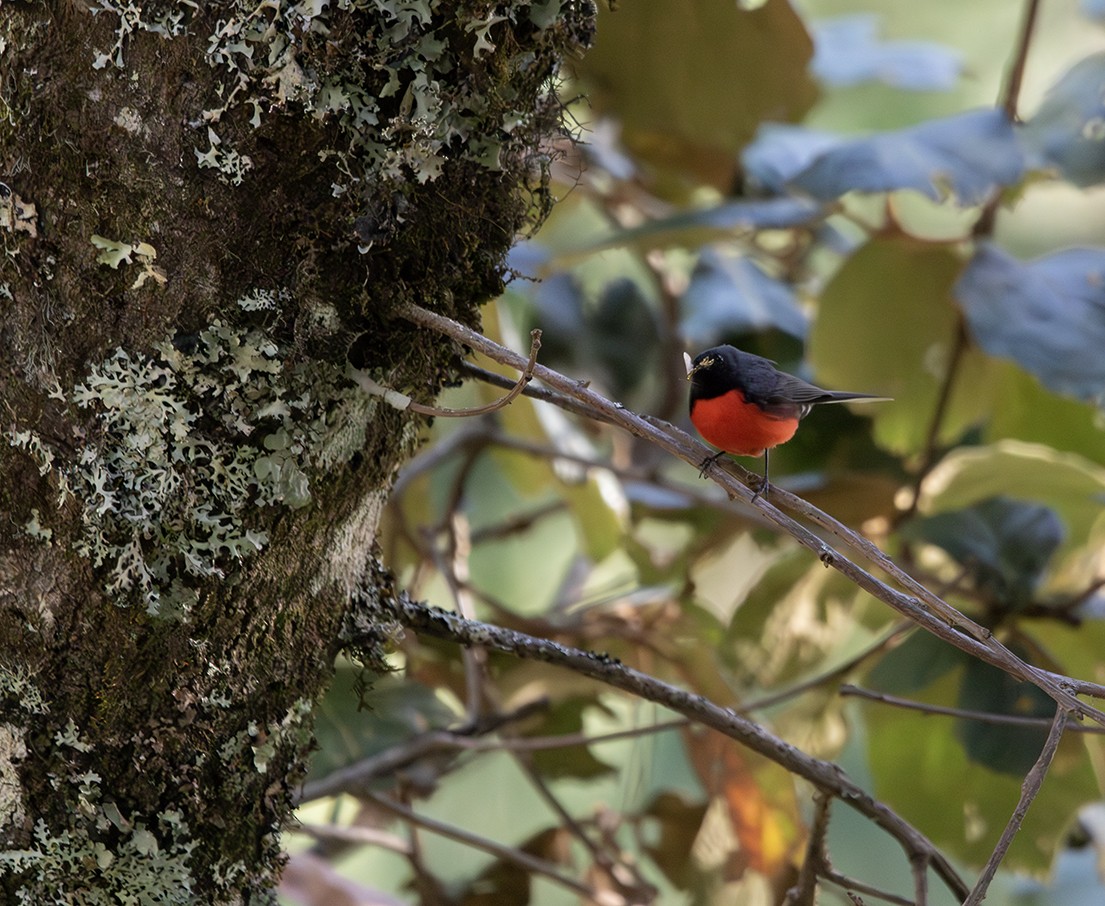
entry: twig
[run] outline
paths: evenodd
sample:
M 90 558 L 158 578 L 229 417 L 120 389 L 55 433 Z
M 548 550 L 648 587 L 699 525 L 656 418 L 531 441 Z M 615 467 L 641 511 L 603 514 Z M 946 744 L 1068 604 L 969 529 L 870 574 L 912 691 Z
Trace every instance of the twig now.
M 1011 123 L 1017 121 L 1019 100 L 1027 59 L 1039 8 L 1039 0 L 1026 0 L 1021 26 L 1008 77 L 1002 89 L 998 104 Z M 976 238 L 990 236 L 993 232 L 997 211 L 1002 199 L 1002 192 L 996 189 L 981 210 L 972 230 L 972 235 Z
M 947 716 L 989 724 L 1007 726 L 1019 726 L 1045 728 L 1051 726 L 1053 722 L 1050 718 L 1003 714 L 970 710 L 924 703 L 866 689 L 848 684 L 840 686 L 839 695 L 844 696 L 853 696 L 899 708 L 917 711 L 930 715 Z M 1071 725 L 1068 729 L 1075 732 L 1091 734 L 1105 734 L 1105 728 L 1098 726 Z
M 939 442 L 940 429 L 947 411 L 962 361 L 968 346 L 968 336 L 962 314 L 956 314 L 955 335 L 936 403 L 926 434 L 921 461 L 912 480 L 912 494 L 908 507 L 895 516 L 895 523 L 901 523 L 915 514 L 920 500 L 922 484 L 937 462 L 940 447 Z
M 409 856 L 411 852 L 411 846 L 399 836 L 377 828 L 357 826 L 329 825 L 299 822 L 290 828 L 293 833 L 300 833 L 322 842 L 334 842 L 376 846 Z
M 738 710 L 743 713 L 766 709 L 847 674 L 869 657 L 881 650 L 895 638 L 913 627 L 912 623 L 903 621 L 894 626 L 868 646 L 841 664 L 787 688 L 741 705 Z
M 383 398 L 388 404 L 401 411 L 409 410 L 426 416 L 467 418 L 489 414 L 505 407 L 524 391 L 525 387 L 533 379 L 533 371 L 541 344 L 541 331 L 535 328 L 531 333 L 531 348 L 529 358 L 518 379 L 504 396 L 493 402 L 482 406 L 456 409 L 431 406 L 422 404 L 399 392 L 382 386 L 363 371 L 350 368 L 349 375 L 366 393 Z
M 822 792 L 814 797 L 815 809 L 806 849 L 806 856 L 800 869 L 797 881 L 786 893 L 783 902 L 784 906 L 804 906 L 815 903 L 818 878 L 827 866 L 826 850 L 825 849 L 831 809 L 831 798 Z
M 845 875 L 829 867 L 823 874 L 824 879 L 845 890 L 854 903 L 863 903 L 853 892 L 863 893 L 878 898 L 883 901 L 901 906 L 924 906 L 924 901 L 913 900 L 875 887 Z
M 1003 110 L 1011 121 L 1015 121 L 1018 114 L 1019 97 L 1023 81 L 1029 49 L 1036 22 L 1039 6 L 1039 0 L 1027 0 L 1013 62 L 1000 101 Z
M 716 730 L 773 761 L 827 793 L 842 800 L 888 832 L 905 851 L 911 862 L 928 864 L 959 898 L 966 896 L 968 889 L 952 865 L 922 833 L 850 780 L 837 765 L 807 755 L 750 720 L 705 699 L 633 669 L 606 655 L 594 654 L 504 628 L 462 619 L 454 614 L 406 600 L 382 601 L 377 596 L 354 603 L 364 609 L 353 617 L 356 624 L 362 618 L 370 633 L 376 633 L 380 625 L 395 621 L 421 633 L 467 645 L 477 644 L 518 656 L 558 665 L 669 708 L 700 724 Z
M 1023 781 L 1019 800 L 995 848 L 991 854 L 979 878 L 962 906 L 977 906 L 985 898 L 988 887 L 1041 787 L 1060 742 L 1070 714 L 1066 709 L 1058 707 L 1047 739 L 1036 762 Z
M 635 728 L 593 735 L 584 732 L 545 737 L 515 737 L 495 738 L 467 736 L 464 730 L 432 730 L 413 737 L 393 747 L 332 772 L 326 776 L 304 784 L 296 800 L 298 804 L 344 793 L 358 795 L 374 780 L 392 775 L 420 759 L 441 755 L 463 752 L 505 751 L 512 752 L 533 752 L 603 744 L 683 728 L 689 723 L 686 719 L 679 718 Z M 491 732 L 503 724 L 529 714 L 538 706 L 545 706 L 542 702 L 531 702 L 519 709 L 480 729 Z
M 755 498 L 747 484 L 736 481 L 733 474 L 715 463 L 707 465 L 704 472 L 734 499 L 740 499 L 757 508 L 761 514 L 833 568 L 907 618 L 961 650 L 1043 690 L 1061 706 L 1088 717 L 1105 726 L 1105 714 L 1078 699 L 1072 687 L 1076 683 L 1080 692 L 1088 685 L 1103 691 L 1102 687 L 1069 680 L 1027 664 L 993 637 L 991 631 L 974 622 L 915 581 L 874 545 L 802 499 L 777 488 Z M 597 415 L 636 436 L 645 437 L 661 448 L 696 467 L 712 452 L 673 425 L 642 417 L 609 400 L 584 385 L 544 366 L 534 365 L 534 376 L 559 392 L 588 404 Z M 520 356 L 460 323 L 417 306 L 407 304 L 400 313 L 413 322 L 453 337 L 487 356 L 516 368 L 521 366 Z M 891 588 L 838 552 L 819 537 L 775 507 L 776 502 L 831 532 L 848 548 L 865 556 L 907 590 L 908 595 Z M 729 464 L 739 473 L 751 477 L 748 471 Z
M 405 805 L 389 797 L 369 792 L 365 797 L 376 804 L 414 825 L 489 853 L 504 861 L 508 861 L 545 877 L 549 880 L 591 901 L 597 900 L 600 895 L 595 889 L 563 874 L 555 864 L 520 850 L 417 813 Z M 602 894 L 602 902 L 612 904 L 624 904 L 624 900 L 608 891 Z

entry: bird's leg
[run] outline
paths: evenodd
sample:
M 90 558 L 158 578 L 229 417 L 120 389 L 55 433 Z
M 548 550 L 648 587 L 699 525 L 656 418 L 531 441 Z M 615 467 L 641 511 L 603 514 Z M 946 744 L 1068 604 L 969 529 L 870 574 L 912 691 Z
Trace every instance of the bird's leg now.
M 768 492 L 770 487 L 769 478 L 769 449 L 764 449 L 764 471 L 761 483 L 759 487 L 754 493 L 753 497 L 750 502 L 753 503 L 759 498 Z
M 714 454 L 705 458 L 700 465 L 699 477 L 705 479 L 707 476 L 706 471 L 709 466 L 718 462 L 721 457 L 725 455 L 725 451 L 721 450 Z

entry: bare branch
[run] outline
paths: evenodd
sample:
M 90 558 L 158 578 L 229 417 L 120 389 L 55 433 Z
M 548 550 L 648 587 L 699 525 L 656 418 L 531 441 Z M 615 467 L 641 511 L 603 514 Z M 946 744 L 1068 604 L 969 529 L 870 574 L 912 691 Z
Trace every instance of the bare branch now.
M 402 599 L 391 601 L 367 598 L 353 606 L 365 608 L 353 617 L 354 624 L 365 625 L 368 633 L 377 633 L 380 625 L 396 621 L 419 632 L 465 645 L 479 645 L 521 657 L 559 665 L 650 701 L 656 702 L 698 723 L 718 731 L 810 782 L 818 789 L 845 802 L 889 833 L 902 847 L 912 864 L 928 864 L 959 898 L 967 895 L 967 888 L 952 865 L 922 833 L 850 780 L 838 765 L 809 756 L 735 712 L 631 668 L 606 655 L 591 653 L 484 623 L 464 620 L 449 612 Z
M 557 865 L 513 847 L 508 846 L 417 813 L 405 805 L 389 797 L 370 793 L 366 797 L 377 805 L 416 826 L 491 854 L 502 860 L 511 862 L 527 870 L 541 875 L 553 882 L 591 901 L 601 902 L 610 906 L 623 906 L 625 900 L 609 891 L 601 892 L 562 873 Z
M 987 863 L 969 896 L 964 902 L 964 906 L 977 906 L 985 898 L 989 885 L 1021 825 L 1028 810 L 1042 786 L 1045 776 L 1057 750 L 1070 715 L 1066 709 L 1058 708 L 1048 737 L 1036 762 L 1023 781 L 1020 799 Z
M 1053 720 L 1049 718 L 976 711 L 920 702 L 884 693 L 877 692 L 845 683 L 838 692 L 843 696 L 852 696 L 908 710 L 918 711 L 926 714 L 952 717 L 995 725 L 1036 727 L 1043 728 L 1053 726 Z M 1094 734 L 1105 734 L 1105 727 L 1074 725 L 1067 728 L 1074 732 Z
M 406 395 L 380 385 L 363 371 L 351 370 L 350 376 L 366 393 L 383 398 L 388 404 L 401 411 L 408 410 L 428 416 L 465 418 L 489 414 L 505 407 L 521 394 L 533 377 L 533 370 L 541 344 L 541 331 L 535 328 L 531 333 L 531 346 L 529 358 L 518 379 L 504 396 L 493 402 L 482 406 L 457 409 L 432 406 L 416 402 Z
M 833 568 L 907 618 L 961 650 L 1040 688 L 1062 707 L 1088 717 L 1105 727 L 1105 714 L 1076 698 L 1076 691 L 1104 694 L 1103 687 L 1065 678 L 1026 663 L 993 637 L 993 632 L 970 619 L 917 582 L 872 543 L 798 497 L 773 486 L 766 497 L 758 495 L 715 462 L 703 470 L 733 498 L 743 500 Z M 638 415 L 590 389 L 587 385 L 540 365 L 534 366 L 534 376 L 557 391 L 587 405 L 599 420 L 608 421 L 635 436 L 642 437 L 698 468 L 711 451 L 673 425 Z M 402 308 L 404 318 L 452 337 L 493 359 L 517 368 L 525 367 L 517 354 L 462 324 L 414 305 Z M 775 507 L 777 503 L 834 535 L 844 548 L 864 557 L 894 579 L 907 593 L 893 589 L 840 553 L 819 537 Z M 733 464 L 726 466 L 745 478 L 752 474 Z

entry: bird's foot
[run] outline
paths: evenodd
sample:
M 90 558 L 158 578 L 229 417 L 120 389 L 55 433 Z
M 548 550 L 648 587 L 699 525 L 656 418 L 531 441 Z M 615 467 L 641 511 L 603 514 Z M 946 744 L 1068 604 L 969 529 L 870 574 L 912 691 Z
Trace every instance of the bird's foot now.
M 717 463 L 721 457 L 725 455 L 725 451 L 719 451 L 719 452 L 705 458 L 700 465 L 699 477 L 703 479 L 707 479 L 707 470 L 709 466 Z

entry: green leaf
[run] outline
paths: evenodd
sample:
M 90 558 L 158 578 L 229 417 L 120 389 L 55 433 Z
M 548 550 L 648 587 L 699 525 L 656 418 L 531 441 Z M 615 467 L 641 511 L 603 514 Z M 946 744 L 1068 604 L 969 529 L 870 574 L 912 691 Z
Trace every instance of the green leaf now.
M 626 528 L 623 518 L 604 494 L 598 480 L 593 476 L 581 483 L 575 483 L 562 486 L 562 496 L 569 504 L 582 541 L 583 552 L 594 562 L 601 561 L 620 548 Z
M 864 245 L 845 262 L 825 288 L 810 336 L 810 355 L 817 383 L 834 389 L 873 393 L 893 397 L 893 401 L 856 410 L 873 419 L 876 442 L 892 452 L 907 454 L 922 450 L 955 342 L 959 319 L 950 292 L 963 263 L 949 247 L 898 235 L 877 238 Z M 968 349 L 959 363 L 956 380 L 941 427 L 939 442 L 954 442 L 968 428 L 984 420 L 992 410 L 990 362 L 978 352 Z
M 1105 124 L 1105 105 L 1102 94 L 1102 85 L 1105 80 L 1105 53 L 1098 52 L 1079 61 L 1051 87 L 1039 109 L 1022 127 L 1022 139 L 1027 148 L 1038 156 L 1035 165 L 1055 168 L 1068 180 L 1080 187 L 1096 185 L 1105 180 L 1105 145 L 1102 141 L 1102 129 Z
M 887 652 L 867 675 L 867 685 L 875 690 L 898 695 L 911 694 L 927 687 L 955 668 L 962 666 L 971 658 L 954 647 L 927 632 L 917 631 L 912 634 L 901 644 Z
M 869 762 L 878 797 L 929 836 L 944 853 L 969 865 L 980 866 L 987 860 L 1019 797 L 1023 774 L 1014 775 L 992 770 L 980 760 L 970 759 L 954 719 L 873 704 L 865 706 Z M 1090 759 L 1085 756 L 1084 740 L 1073 738 L 1063 743 L 1040 793 L 1013 842 L 1005 863 L 1006 867 L 1042 872 L 1050 865 L 1053 852 L 1062 839 L 1067 820 L 1079 806 L 1100 795 Z M 955 700 L 962 683 L 960 676 L 949 673 L 925 692 L 924 700 L 944 703 Z M 1030 748 L 1034 760 L 1040 747 Z
M 591 779 L 615 772 L 615 768 L 597 758 L 586 745 L 535 751 L 532 756 L 535 767 L 545 778 L 562 778 Z M 557 702 L 546 712 L 538 725 L 527 728 L 526 736 L 548 736 L 552 737 L 579 734 L 584 730 L 584 715 L 588 709 L 601 707 L 599 700 L 592 697 L 574 696 Z
M 996 495 L 959 510 L 945 512 L 913 522 L 903 532 L 904 537 L 924 540 L 942 548 L 967 570 L 975 585 L 995 601 L 1010 609 L 1019 609 L 1030 602 L 1049 562 L 1064 540 L 1064 527 L 1056 513 L 1048 507 Z
M 431 689 L 414 680 L 386 677 L 376 680 L 370 688 L 364 689 L 366 671 L 349 663 L 340 666 L 328 691 L 316 713 L 315 732 L 319 747 L 312 759 L 308 780 L 319 779 L 341 768 L 405 742 L 415 735 L 437 727 L 448 726 L 456 716 Z M 385 778 L 384 783 L 392 782 L 394 778 Z
M 752 137 L 761 121 L 798 121 L 816 100 L 817 88 L 807 72 L 813 45 L 799 17 L 786 0 L 771 0 L 754 10 L 742 10 L 739 4 L 694 0 L 684 3 L 626 3 L 611 13 L 600 3 L 596 42 L 577 69 L 598 114 L 615 114 L 622 127 L 622 141 L 631 152 L 671 170 L 684 180 L 688 169 L 719 185 L 731 180 L 733 154 Z M 754 90 L 735 90 L 735 86 L 755 86 Z
M 1031 684 L 1015 680 L 1002 670 L 972 658 L 963 675 L 957 704 L 962 709 L 1002 715 L 1050 718 L 1054 715 L 1056 706 L 1048 695 Z M 962 741 L 969 759 L 1000 773 L 1023 776 L 1034 764 L 1047 738 L 1048 729 L 1044 727 L 998 725 L 962 718 L 956 722 L 956 736 Z M 1015 647 L 1013 652 L 1023 657 L 1028 653 Z
M 1105 497 L 1105 470 L 1077 455 L 1060 453 L 1048 447 L 1008 440 L 990 446 L 956 450 L 947 455 L 929 475 L 923 488 L 920 511 L 929 514 L 964 508 L 986 498 L 1014 492 L 1022 499 L 1044 502 L 1055 511 L 1067 530 L 1066 540 L 1057 553 L 1056 572 L 1071 571 L 1068 580 L 1077 584 L 1091 580 L 1092 568 L 1081 552 L 1095 550 L 1104 541 L 1105 525 L 1101 523 L 1101 502 Z
M 1039 380 L 1010 361 L 994 362 L 995 383 L 994 394 L 1001 402 L 993 411 L 983 435 L 990 441 L 1012 438 L 1031 443 L 1044 444 L 1056 450 L 1081 454 L 1100 464 L 1105 464 L 1105 434 L 1098 423 L 1100 413 L 1096 405 L 1056 394 L 1043 387 Z

